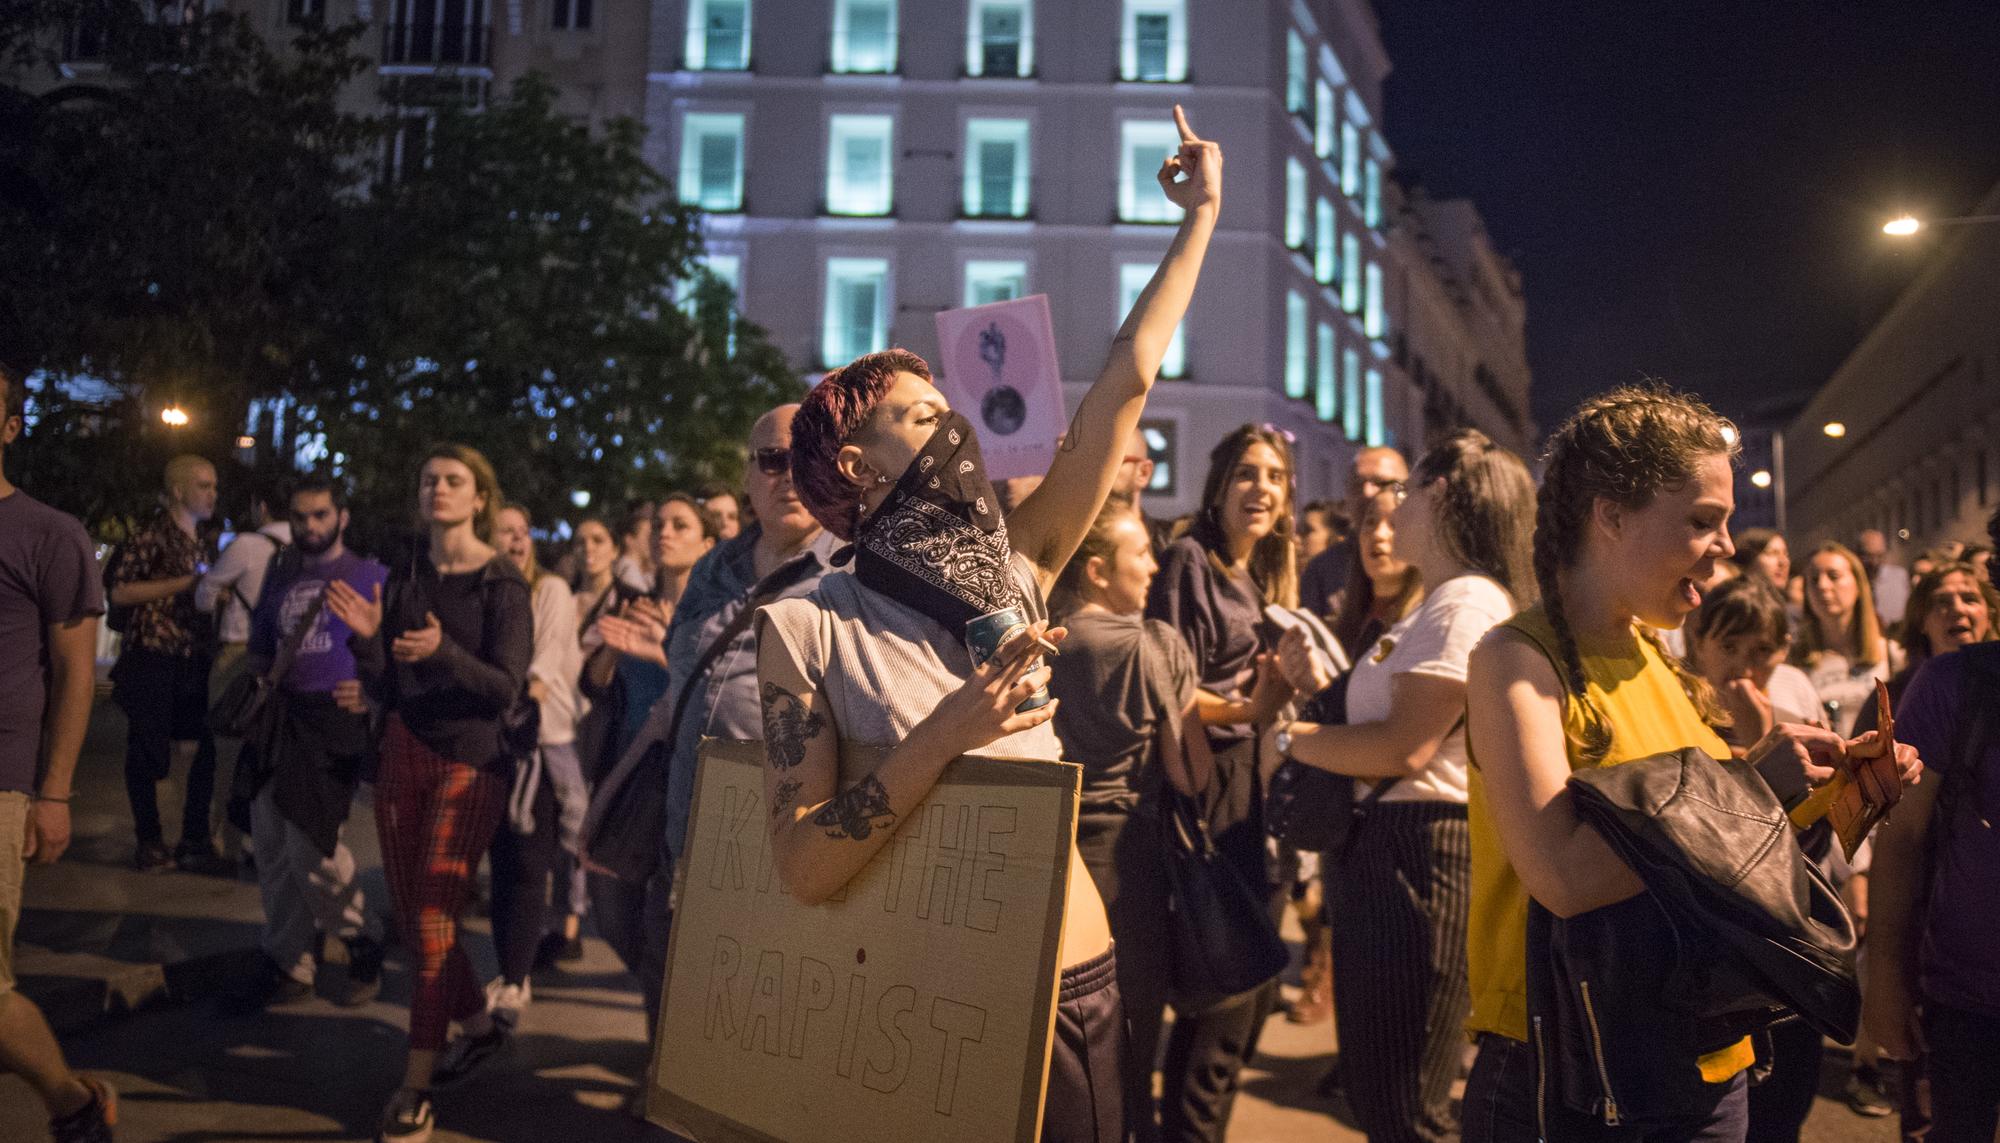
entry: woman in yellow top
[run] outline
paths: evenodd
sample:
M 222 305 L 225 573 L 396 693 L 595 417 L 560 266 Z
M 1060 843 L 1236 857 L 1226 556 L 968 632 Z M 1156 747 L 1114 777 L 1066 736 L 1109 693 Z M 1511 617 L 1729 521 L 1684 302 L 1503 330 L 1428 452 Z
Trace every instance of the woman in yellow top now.
M 1697 606 L 1716 562 L 1731 556 L 1733 432 L 1726 421 L 1696 400 L 1647 386 L 1618 389 L 1584 403 L 1550 440 L 1538 502 L 1533 562 L 1543 602 L 1495 629 L 1472 655 L 1468 674 L 1469 814 L 1473 859 L 1468 951 L 1472 1012 L 1467 1024 L 1480 1046 L 1462 1105 L 1465 1143 L 1524 1140 L 1642 1140 L 1646 1143 L 1741 1143 L 1745 1136 L 1746 1070 L 1754 1059 L 1749 1040 L 1694 1061 L 1661 1060 L 1661 1067 L 1699 1066 L 1713 1105 L 1690 1110 L 1684 1121 L 1616 1126 L 1541 1099 L 1527 1011 L 1526 935 L 1530 897 L 1561 918 L 1618 903 L 1646 890 L 1639 878 L 1575 813 L 1564 788 L 1571 771 L 1693 746 L 1724 759 L 1730 751 L 1712 727 L 1725 721 L 1706 683 L 1663 653 L 1651 629 L 1676 629 Z M 1782 725 L 1750 751 L 1752 763 L 1773 755 L 1839 757 L 1843 743 L 1828 731 Z

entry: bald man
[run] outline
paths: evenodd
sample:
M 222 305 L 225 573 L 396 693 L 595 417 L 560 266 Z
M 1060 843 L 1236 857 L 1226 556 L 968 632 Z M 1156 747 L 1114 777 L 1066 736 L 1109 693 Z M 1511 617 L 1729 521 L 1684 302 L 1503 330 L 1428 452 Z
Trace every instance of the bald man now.
M 112 673 L 114 697 L 128 717 L 126 783 L 136 836 L 135 866 L 143 872 L 177 866 L 188 871 L 223 873 L 210 833 L 215 770 L 215 743 L 206 726 L 208 680 L 214 651 L 210 617 L 197 610 L 193 590 L 214 556 L 197 529 L 214 514 L 219 482 L 214 465 L 199 456 L 181 455 L 167 463 L 160 504 L 113 554 L 105 575 L 109 602 L 123 634 L 123 648 Z M 170 852 L 165 844 L 155 788 L 182 762 L 189 766 L 179 845 Z
M 1139 513 L 1146 527 L 1156 556 L 1173 540 L 1175 523 L 1171 520 L 1157 520 L 1144 512 L 1143 495 L 1150 486 L 1156 469 L 1142 428 L 1135 428 L 1127 443 L 1120 467 L 1112 488 L 1112 496 L 1128 500 Z
M 1390 447 L 1370 447 L 1357 452 L 1349 471 L 1346 490 L 1347 511 L 1357 533 L 1368 501 L 1381 491 L 1400 487 L 1409 479 L 1408 467 L 1401 453 Z M 1300 605 L 1323 617 L 1332 617 L 1355 559 L 1355 540 L 1351 537 L 1328 548 L 1308 562 L 1300 578 L 1299 593 Z
M 613 772 L 599 786 L 585 830 L 585 844 L 602 850 L 621 824 L 606 818 L 618 788 L 626 781 L 661 782 L 668 790 L 663 838 L 616 839 L 620 851 L 657 842 L 661 859 L 649 869 L 626 869 L 624 879 L 591 877 L 591 897 L 598 928 L 642 982 L 649 1021 L 657 1018 L 668 936 L 667 891 L 671 884 L 673 861 L 684 845 L 694 788 L 696 752 L 701 737 L 760 740 L 764 732 L 754 640 L 747 616 L 768 601 L 807 594 L 816 587 L 839 543 L 811 517 L 793 490 L 790 466 L 791 424 L 799 406 L 790 403 L 767 412 L 751 429 L 744 495 L 754 517 L 737 537 L 720 544 L 694 566 L 666 636 L 670 686 Z M 684 706 L 681 695 L 698 682 Z

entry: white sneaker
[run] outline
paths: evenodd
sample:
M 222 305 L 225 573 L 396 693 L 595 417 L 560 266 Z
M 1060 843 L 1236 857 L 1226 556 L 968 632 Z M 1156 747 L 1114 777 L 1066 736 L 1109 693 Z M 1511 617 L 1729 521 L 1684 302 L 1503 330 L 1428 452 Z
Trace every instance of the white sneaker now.
M 518 985 L 506 983 L 503 978 L 496 978 L 486 986 L 486 1010 L 496 1021 L 506 1023 L 510 1028 L 518 1024 L 520 1015 L 532 1001 L 531 981 L 524 980 Z

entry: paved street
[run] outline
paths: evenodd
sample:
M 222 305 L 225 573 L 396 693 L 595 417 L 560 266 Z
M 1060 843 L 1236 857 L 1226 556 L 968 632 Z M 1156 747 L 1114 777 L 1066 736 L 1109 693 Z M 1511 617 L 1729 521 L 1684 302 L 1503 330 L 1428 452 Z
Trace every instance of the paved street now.
M 22 974 L 29 990 L 58 997 L 69 1021 L 78 1003 L 118 1005 L 100 992 L 144 994 L 160 982 L 133 967 L 148 960 L 205 965 L 202 971 L 166 969 L 165 993 L 137 1013 L 95 1019 L 63 1037 L 73 1063 L 110 1076 L 124 1096 L 120 1139 L 137 1143 L 202 1143 L 367 1140 L 400 1065 L 407 981 L 401 949 L 392 949 L 383 997 L 369 1006 L 348 1011 L 318 998 L 255 1018 L 221 1019 L 209 998 L 219 971 L 231 971 L 254 940 L 257 906 L 254 884 L 176 874 L 141 876 L 125 869 L 131 843 L 118 775 L 122 726 L 115 711 L 100 703 L 80 782 L 77 847 L 62 866 L 31 873 L 22 934 Z M 633 1120 L 624 1110 L 647 1059 L 637 996 L 606 946 L 592 939 L 582 964 L 539 981 L 515 1049 L 472 1082 L 440 1097 L 440 1141 L 649 1141 L 672 1143 L 672 1136 Z M 1298 1028 L 1278 1016 L 1267 1030 L 1258 1064 L 1248 1073 L 1230 1139 L 1235 1143 L 1358 1140 L 1339 1102 L 1315 1094 L 1333 1054 L 1331 1026 Z M 1804 1136 L 1815 1143 L 1887 1143 L 1895 1137 L 1888 1121 L 1865 1121 L 1823 1097 Z M 0 1076 L 0 1141 L 39 1143 L 47 1137 L 35 1103 L 18 1080 Z M 371 813 L 361 805 L 352 819 L 352 839 L 377 901 L 382 891 Z M 483 921 L 475 921 L 472 953 L 484 972 L 493 964 Z M 90 978 L 106 982 L 98 993 L 79 985 Z

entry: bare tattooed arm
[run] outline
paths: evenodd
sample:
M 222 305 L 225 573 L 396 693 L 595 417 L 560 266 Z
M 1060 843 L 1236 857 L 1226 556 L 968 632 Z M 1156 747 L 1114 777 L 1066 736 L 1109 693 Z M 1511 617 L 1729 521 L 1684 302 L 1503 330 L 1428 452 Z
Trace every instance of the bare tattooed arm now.
M 765 785 L 774 860 L 786 892 L 808 904 L 821 902 L 844 887 L 889 839 L 896 827 L 929 792 L 947 763 L 961 751 L 945 741 L 945 736 L 920 724 L 868 775 L 842 789 L 839 772 L 839 728 L 816 688 L 804 677 L 777 635 L 767 632 L 760 617 L 758 634 L 760 686 L 765 732 Z

